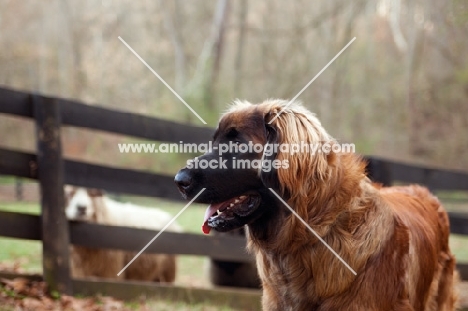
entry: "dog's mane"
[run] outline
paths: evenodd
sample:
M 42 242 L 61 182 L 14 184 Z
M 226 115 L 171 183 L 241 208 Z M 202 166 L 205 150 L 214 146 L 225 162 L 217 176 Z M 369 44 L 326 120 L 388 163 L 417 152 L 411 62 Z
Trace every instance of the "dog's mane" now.
M 389 233 L 378 224 L 372 228 L 375 232 L 362 232 L 362 234 L 373 234 L 377 240 L 353 242 L 350 235 L 356 232 L 363 221 L 365 213 L 371 213 L 375 207 L 371 202 L 375 199 L 376 190 L 365 175 L 365 164 L 360 157 L 354 154 L 330 154 L 306 152 L 292 154 L 280 151 L 276 158 L 281 161 L 287 160 L 290 168 L 277 170 L 280 189 L 275 189 L 283 197 L 287 196 L 286 202 L 333 248 L 343 254 L 345 260 L 358 270 L 365 264 L 366 257 L 354 254 L 354 250 L 368 249 L 380 250 L 378 245 Z M 317 287 L 314 291 L 318 296 L 327 295 L 346 287 L 353 279 L 353 275 L 329 251 L 328 252 L 294 214 L 286 213 L 279 225 L 275 223 L 272 229 L 276 231 L 268 241 L 256 239 L 254 226 L 248 248 L 252 250 L 263 250 L 256 255 L 261 257 L 267 254 L 274 256 L 286 256 L 295 251 L 298 258 L 295 265 L 289 267 L 285 277 L 294 279 L 296 274 L 309 273 L 312 278 L 320 279 L 324 273 L 311 266 L 312 258 L 330 263 L 330 268 L 342 278 L 331 285 L 327 277 L 315 283 Z M 324 128 L 317 117 L 298 102 L 276 99 L 253 105 L 244 101 L 235 101 L 226 113 L 250 113 L 252 109 L 259 109 L 265 115 L 265 125 L 274 127 L 279 134 L 277 144 L 297 144 L 301 142 L 309 144 L 338 143 Z M 260 274 L 268 274 L 268 261 L 264 258 L 258 261 Z M 376 221 L 391 221 L 391 212 L 387 211 L 385 216 Z M 285 245 L 284 240 L 295 241 Z
M 338 217 L 345 218 L 343 213 L 348 213 L 347 209 L 350 205 L 353 198 L 361 196 L 361 184 L 370 182 L 365 175 L 365 164 L 359 156 L 352 154 L 346 154 L 302 152 L 293 154 L 280 151 L 277 156 L 278 160 L 283 161 L 287 160 L 290 168 L 277 171 L 280 189 L 277 189 L 283 197 L 288 193 L 288 202 L 301 217 L 308 220 L 310 225 L 315 225 L 324 230 L 330 225 L 336 222 Z M 285 144 L 291 145 L 303 142 L 307 144 L 320 144 L 327 143 L 331 145 L 338 143 L 323 127 L 317 117 L 299 102 L 280 99 L 271 99 L 255 106 L 247 101 L 235 100 L 225 114 L 250 114 L 254 108 L 260 110 L 265 118 L 265 126 L 273 126 L 280 135 L 275 143 L 280 145 Z M 284 227 L 297 228 L 303 228 L 295 217 L 291 217 L 289 221 L 295 223 Z M 309 234 L 305 228 L 304 234 L 310 240 Z

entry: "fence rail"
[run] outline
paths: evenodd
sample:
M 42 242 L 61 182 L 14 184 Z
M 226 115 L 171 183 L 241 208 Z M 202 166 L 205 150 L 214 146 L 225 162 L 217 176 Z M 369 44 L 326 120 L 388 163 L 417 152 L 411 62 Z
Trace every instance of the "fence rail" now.
M 65 184 L 71 184 L 79 186 L 106 189 L 107 191 L 152 197 L 158 197 L 181 201 L 182 199 L 176 188 L 173 184 L 173 176 L 145 172 L 136 170 L 124 169 L 81 162 L 69 160 L 64 160 L 65 176 L 64 175 Z M 37 158 L 35 154 L 16 151 L 0 148 L 0 174 L 11 175 L 33 179 L 38 179 L 37 165 Z
M 100 283 L 82 280 L 71 280 L 68 265 L 68 243 L 91 247 L 114 248 L 137 252 L 143 245 L 134 241 L 145 243 L 155 236 L 155 231 L 80 223 L 68 223 L 63 212 L 63 183 L 86 187 L 101 188 L 113 192 L 182 200 L 173 183 L 173 176 L 145 172 L 63 159 L 60 144 L 60 130 L 62 126 L 80 127 L 137 137 L 156 141 L 194 143 L 209 142 L 213 129 L 180 124 L 170 121 L 92 106 L 69 100 L 48 97 L 0 88 L 0 113 L 33 119 L 36 123 L 37 154 L 0 148 L 0 174 L 10 175 L 37 180 L 41 187 L 41 216 L 36 216 L 10 212 L 0 212 L 0 236 L 42 241 L 44 252 L 43 277 L 53 290 L 69 293 L 73 292 L 73 287 L 85 288 L 87 284 L 95 287 Z M 406 164 L 373 157 L 367 157 L 369 174 L 373 180 L 390 186 L 395 181 L 424 184 L 433 190 L 468 190 L 468 174 L 464 172 Z M 166 232 L 148 248 L 148 252 L 210 256 L 218 260 L 243 261 L 253 260 L 245 251 L 245 239 L 221 236 L 205 236 L 193 234 Z M 452 233 L 468 235 L 468 215 L 463 213 L 449 213 Z M 468 265 L 458 265 L 463 278 L 468 280 Z M 109 288 L 122 288 L 123 283 L 113 282 Z M 165 287 L 145 284 L 152 290 Z
M 99 130 L 116 134 L 121 134 L 155 141 L 176 142 L 182 141 L 190 143 L 203 143 L 208 141 L 213 133 L 212 128 L 194 126 L 182 124 L 158 118 L 125 112 L 116 111 L 101 107 L 88 105 L 75 101 L 64 99 L 52 98 L 33 94 L 29 94 L 3 88 L 0 88 L 0 113 L 9 114 L 29 118 L 34 118 L 34 112 L 31 102 L 33 97 L 39 98 L 45 101 L 55 100 L 60 108 L 59 113 L 62 125 Z
M 252 260 L 251 256 L 245 251 L 245 241 L 242 237 L 208 236 L 197 234 L 165 232 L 144 251 L 148 253 L 178 254 L 208 256 L 220 260 L 227 260 L 243 262 Z M 97 248 L 118 249 L 138 252 L 156 235 L 158 231 L 115 226 L 108 226 L 78 222 L 70 222 L 70 242 L 75 245 Z M 5 237 L 34 240 L 42 240 L 40 216 L 0 211 L 0 221 L 1 235 Z
M 396 181 L 408 183 L 415 183 L 422 184 L 432 190 L 468 190 L 468 173 L 454 170 L 434 168 L 388 160 L 377 157 L 367 157 L 369 163 L 368 168 L 371 177 L 375 180 L 381 182 L 385 185 L 390 185 Z

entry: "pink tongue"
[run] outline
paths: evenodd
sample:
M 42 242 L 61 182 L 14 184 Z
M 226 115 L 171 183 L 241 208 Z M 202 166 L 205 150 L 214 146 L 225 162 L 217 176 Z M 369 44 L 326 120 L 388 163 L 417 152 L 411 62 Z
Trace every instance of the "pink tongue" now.
M 205 222 L 204 224 L 203 222 L 202 228 L 202 232 L 207 235 L 208 234 L 210 233 L 211 229 L 212 228 L 208 226 L 207 222 Z
M 206 209 L 204 217 L 204 222 L 202 226 L 202 230 L 204 234 L 209 234 L 211 227 L 209 227 L 208 222 L 207 224 L 209 218 L 222 206 L 224 202 L 223 202 L 216 204 L 212 204 Z

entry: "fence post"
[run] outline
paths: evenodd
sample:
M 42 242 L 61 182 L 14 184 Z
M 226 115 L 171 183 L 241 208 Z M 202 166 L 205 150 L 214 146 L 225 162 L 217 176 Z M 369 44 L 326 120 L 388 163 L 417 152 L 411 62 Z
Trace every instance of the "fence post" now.
M 392 175 L 391 170 L 389 166 L 389 162 L 385 160 L 377 159 L 370 156 L 367 161 L 368 162 L 366 170 L 369 177 L 373 182 L 381 183 L 384 186 L 392 186 Z
M 61 124 L 58 103 L 56 99 L 32 95 L 32 101 L 36 126 L 37 152 L 38 174 L 41 192 L 41 213 L 43 256 L 43 276 L 51 293 L 72 294 L 69 261 L 69 236 L 68 223 L 64 211 L 64 195 L 63 191 L 64 173 L 60 133 Z

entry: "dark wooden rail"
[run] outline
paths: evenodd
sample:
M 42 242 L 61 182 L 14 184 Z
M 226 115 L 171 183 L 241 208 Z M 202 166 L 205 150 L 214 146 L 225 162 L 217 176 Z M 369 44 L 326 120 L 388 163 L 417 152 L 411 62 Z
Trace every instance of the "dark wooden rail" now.
M 425 185 L 427 187 L 432 190 L 468 190 L 468 173 L 454 170 L 425 167 L 411 164 L 392 161 L 376 157 L 367 157 L 368 163 L 368 169 L 370 177 L 374 180 L 382 183 L 385 185 L 390 185 L 395 182 L 414 183 Z
M 88 105 L 75 101 L 64 99 L 55 99 L 60 108 L 59 113 L 62 125 L 69 126 L 92 129 L 157 141 L 176 142 L 183 141 L 189 143 L 202 143 L 208 141 L 213 133 L 213 129 L 209 128 L 182 124 L 162 119 L 124 112 L 116 111 L 101 107 Z M 14 115 L 29 118 L 34 118 L 34 112 L 31 102 L 31 96 L 38 96 L 39 98 L 50 99 L 49 97 L 29 94 L 8 89 L 0 88 L 0 113 Z
M 245 241 L 242 237 L 220 236 L 207 236 L 198 234 L 165 232 L 159 236 L 157 240 L 148 247 L 144 252 L 151 253 L 160 253 L 194 255 L 208 256 L 219 260 L 244 261 L 251 261 L 252 257 L 248 255 L 245 249 Z M 69 230 L 70 234 L 70 241 L 72 244 L 96 248 L 118 249 L 139 252 L 159 231 L 113 226 L 106 226 L 88 223 L 76 222 L 71 222 Z M 1 235 L 7 237 L 34 240 L 42 240 L 41 224 L 39 216 L 10 212 L 6 212 L 0 211 L 0 221 Z
M 64 180 L 65 184 L 71 184 L 79 186 L 104 189 L 111 192 L 132 194 L 153 197 L 159 197 L 174 200 L 182 201 L 182 198 L 173 184 L 173 176 L 145 172 L 136 170 L 124 169 L 68 160 L 64 160 L 65 175 Z M 37 158 L 35 154 L 21 152 L 0 148 L 0 174 L 11 175 L 33 179 L 38 179 L 37 165 Z

